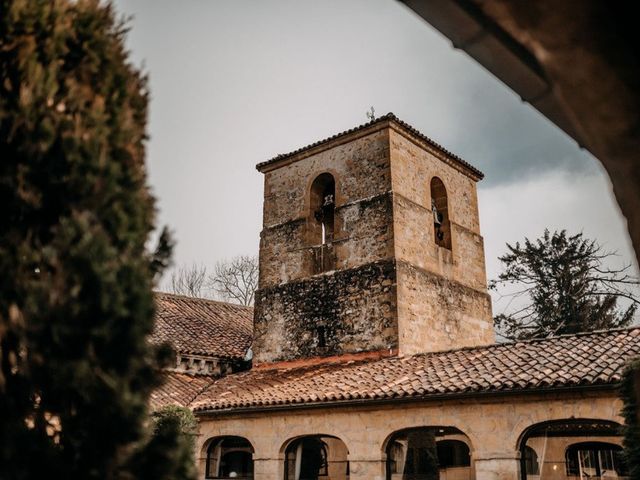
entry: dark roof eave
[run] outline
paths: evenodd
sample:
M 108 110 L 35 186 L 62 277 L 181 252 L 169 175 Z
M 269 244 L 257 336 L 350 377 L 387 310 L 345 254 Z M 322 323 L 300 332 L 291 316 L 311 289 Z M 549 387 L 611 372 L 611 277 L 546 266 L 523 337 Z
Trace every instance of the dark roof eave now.
M 448 159 L 452 161 L 460 168 L 477 181 L 481 180 L 485 177 L 481 171 L 460 157 L 449 151 L 407 123 L 401 120 L 391 112 L 376 119 L 361 125 L 334 135 L 300 148 L 288 153 L 278 155 L 264 162 L 259 163 L 255 166 L 257 170 L 264 173 L 272 165 L 291 158 L 315 148 L 325 145 L 340 138 L 366 129 L 380 123 L 391 122 L 398 126 L 405 131 L 416 137 L 441 153 Z
M 176 354 L 188 356 L 194 356 L 205 357 L 212 360 L 237 361 L 243 361 L 246 355 L 246 350 L 244 355 L 238 355 L 212 354 L 211 352 L 193 351 L 190 350 L 173 348 L 173 350 Z M 247 347 L 247 351 L 250 347 Z
M 520 395 L 528 395 L 554 393 L 578 393 L 617 390 L 620 386 L 619 382 L 611 383 L 579 385 L 564 387 L 550 387 L 530 389 L 488 390 L 468 392 L 459 392 L 413 396 L 369 399 L 352 399 L 316 402 L 294 403 L 213 409 L 205 407 L 193 409 L 195 415 L 207 417 L 230 415 L 241 413 L 253 413 L 310 409 L 364 406 L 371 406 L 404 403 L 416 403 L 432 401 L 483 398 L 490 396 L 498 397 Z

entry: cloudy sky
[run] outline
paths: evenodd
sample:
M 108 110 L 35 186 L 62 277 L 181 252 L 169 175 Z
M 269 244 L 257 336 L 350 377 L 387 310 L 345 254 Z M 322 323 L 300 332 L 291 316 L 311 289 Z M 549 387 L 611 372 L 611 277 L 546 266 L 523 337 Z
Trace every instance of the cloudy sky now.
M 392 112 L 487 174 L 479 186 L 480 211 L 489 278 L 496 277 L 505 243 L 540 235 L 545 227 L 583 233 L 618 253 L 621 265 L 633 258 L 624 220 L 612 196 L 609 181 L 594 158 L 462 52 L 453 49 L 449 41 L 400 3 L 392 0 L 258 1 L 116 0 L 118 13 L 132 17 L 128 42 L 134 62 L 149 72 L 152 94 L 148 156 L 150 181 L 159 202 L 160 223 L 172 227 L 178 242 L 174 257 L 177 265 L 198 263 L 211 267 L 219 260 L 242 254 L 257 254 L 261 225 L 262 179 L 254 164 L 365 122 L 365 112 L 373 105 L 378 114 Z

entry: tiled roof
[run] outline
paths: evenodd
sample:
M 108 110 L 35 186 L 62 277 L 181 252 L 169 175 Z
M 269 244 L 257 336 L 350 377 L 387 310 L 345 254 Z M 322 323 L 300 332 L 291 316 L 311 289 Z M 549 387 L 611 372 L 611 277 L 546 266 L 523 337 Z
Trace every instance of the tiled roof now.
M 178 353 L 228 358 L 243 359 L 252 341 L 252 328 L 253 308 L 209 300 L 162 293 L 156 293 L 156 323 L 154 332 L 151 338 L 152 343 L 169 342 Z
M 167 371 L 164 384 L 152 392 L 150 402 L 152 410 L 168 405 L 188 406 L 194 399 L 204 389 L 212 383 L 214 377 L 203 375 L 194 375 L 172 371 Z
M 440 151 L 453 160 L 473 173 L 480 179 L 484 178 L 484 174 L 465 160 L 449 151 L 407 123 L 401 120 L 391 112 L 369 122 L 348 130 L 339 133 L 332 136 L 300 148 L 288 153 L 278 155 L 270 160 L 256 164 L 256 168 L 259 170 L 269 165 L 293 156 L 310 149 L 330 142 L 338 138 L 367 128 L 376 124 L 388 121 L 393 122 L 423 141 Z
M 189 405 L 196 410 L 226 410 L 299 404 L 316 404 L 328 402 L 371 401 L 398 398 L 425 398 L 440 396 L 518 391 L 522 392 L 546 389 L 615 384 L 619 381 L 625 363 L 631 358 L 640 354 L 640 328 L 587 333 L 547 339 L 462 349 L 404 357 L 385 358 L 372 361 L 331 362 L 318 365 L 285 367 L 282 363 L 276 368 L 257 367 L 250 371 L 231 375 L 215 381 Z

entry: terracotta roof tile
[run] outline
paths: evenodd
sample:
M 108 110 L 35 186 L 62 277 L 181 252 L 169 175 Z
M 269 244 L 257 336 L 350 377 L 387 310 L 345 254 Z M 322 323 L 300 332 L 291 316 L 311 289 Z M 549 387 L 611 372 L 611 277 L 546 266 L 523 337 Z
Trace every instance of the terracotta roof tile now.
M 190 405 L 195 410 L 224 410 L 288 404 L 311 404 L 346 399 L 378 399 L 398 397 L 427 398 L 432 395 L 442 395 L 478 392 L 527 391 L 552 387 L 559 388 L 586 385 L 609 385 L 619 382 L 624 364 L 631 358 L 640 354 L 640 327 L 631 329 L 603 331 L 531 341 L 499 344 L 483 347 L 469 348 L 404 357 L 390 357 L 341 363 L 337 359 L 323 364 L 302 365 L 298 362 L 289 369 L 282 363 L 273 368 L 262 366 L 249 371 L 231 375 L 212 382 Z
M 260 171 L 265 167 L 313 148 L 330 142 L 343 136 L 362 130 L 379 123 L 390 121 L 394 123 L 429 145 L 440 151 L 455 162 L 464 167 L 480 179 L 484 178 L 484 174 L 465 160 L 449 151 L 407 123 L 401 120 L 391 112 L 376 119 L 351 129 L 339 133 L 332 136 L 300 148 L 288 153 L 278 155 L 267 161 L 259 163 L 255 167 Z
M 165 383 L 157 389 L 152 392 L 150 401 L 152 409 L 157 409 L 163 406 L 170 405 L 188 406 L 196 397 L 200 393 L 214 381 L 215 377 L 204 375 L 194 375 L 172 371 L 166 372 Z
M 151 343 L 169 342 L 178 353 L 226 358 L 243 359 L 252 342 L 253 308 L 215 301 L 163 293 L 156 293 L 156 323 L 154 332 L 151 338 Z

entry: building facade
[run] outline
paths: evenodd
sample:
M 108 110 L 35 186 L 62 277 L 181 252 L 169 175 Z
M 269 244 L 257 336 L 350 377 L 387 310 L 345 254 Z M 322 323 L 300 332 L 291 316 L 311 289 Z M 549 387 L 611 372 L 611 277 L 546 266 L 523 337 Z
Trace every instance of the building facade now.
M 220 377 L 202 375 L 188 383 L 172 373 L 166 389 L 190 389 L 177 403 L 191 407 L 198 416 L 200 426 L 196 454 L 201 478 L 276 480 L 408 480 L 429 479 L 458 480 L 623 477 L 627 474 L 620 453 L 621 404 L 615 391 L 626 361 L 640 353 L 640 329 L 617 330 L 506 344 L 495 344 L 490 298 L 487 293 L 483 243 L 480 233 L 476 185 L 482 173 L 391 114 L 257 166 L 265 176 L 264 221 L 260 242 L 260 277 L 254 312 L 253 368 Z

